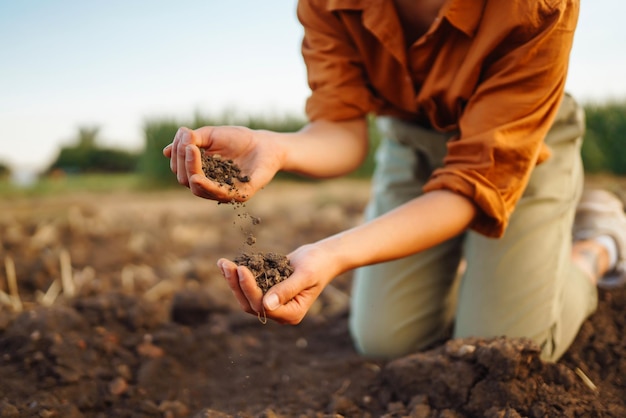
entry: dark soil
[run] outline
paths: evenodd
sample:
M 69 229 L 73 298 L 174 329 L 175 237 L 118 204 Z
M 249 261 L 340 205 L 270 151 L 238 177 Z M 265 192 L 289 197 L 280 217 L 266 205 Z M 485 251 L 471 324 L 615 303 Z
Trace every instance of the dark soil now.
M 537 347 L 527 341 L 501 338 L 450 340 L 425 351 L 387 362 L 362 358 L 353 349 L 347 326 L 350 275 L 339 276 L 322 294 L 302 323 L 296 326 L 261 325 L 256 317 L 242 313 L 214 262 L 220 257 L 231 257 L 241 251 L 241 235 L 233 225 L 234 211 L 182 193 L 167 192 L 156 195 L 138 195 L 38 198 L 0 202 L 0 330 L 0 417 L 518 417 L 625 417 L 626 409 L 626 288 L 600 292 L 599 310 L 586 321 L 572 347 L 556 365 L 539 360 Z M 367 184 L 338 182 L 324 187 L 304 183 L 271 185 L 247 209 L 263 219 L 263 228 L 258 229 L 259 243 L 281 253 L 358 223 L 368 192 Z M 10 262 L 14 264 L 23 311 L 14 311 L 7 280 Z M 75 288 L 63 287 L 61 277 L 69 275 Z
M 264 293 L 271 287 L 287 278 L 292 274 L 294 270 L 286 256 L 281 254 L 277 254 L 272 252 L 264 253 L 243 253 L 234 259 L 235 264 L 248 267 L 254 276 L 258 285 Z
M 223 185 L 227 185 L 235 191 L 236 187 L 235 179 L 243 183 L 250 181 L 249 176 L 241 174 L 241 169 L 230 159 L 225 159 L 217 154 L 210 154 L 203 151 L 202 154 L 202 163 L 203 171 L 206 177 Z

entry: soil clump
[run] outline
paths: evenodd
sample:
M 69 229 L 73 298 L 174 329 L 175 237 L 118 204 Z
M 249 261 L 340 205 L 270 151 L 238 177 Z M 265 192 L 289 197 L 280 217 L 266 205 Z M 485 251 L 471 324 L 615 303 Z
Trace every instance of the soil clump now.
M 232 190 L 236 190 L 235 180 L 244 183 L 249 182 L 250 180 L 249 176 L 241 174 L 241 169 L 230 159 L 226 159 L 218 154 L 212 154 L 202 151 L 202 165 L 203 171 L 206 177 L 222 185 L 226 185 Z
M 248 267 L 254 276 L 257 284 L 265 294 L 269 288 L 289 277 L 294 270 L 286 256 L 284 255 L 271 252 L 261 253 L 246 253 L 244 252 L 234 259 L 235 264 Z

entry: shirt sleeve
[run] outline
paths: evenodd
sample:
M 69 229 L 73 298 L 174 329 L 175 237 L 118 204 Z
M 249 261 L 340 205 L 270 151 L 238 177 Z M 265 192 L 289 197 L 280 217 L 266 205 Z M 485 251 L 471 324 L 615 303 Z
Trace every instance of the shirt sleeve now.
M 470 228 L 488 237 L 499 237 L 503 235 L 510 217 L 528 182 L 532 171 L 537 163 L 544 139 L 557 112 L 563 96 L 570 51 L 578 14 L 578 1 L 561 1 L 548 12 L 543 10 L 539 20 L 519 28 L 502 41 L 495 49 L 494 59 L 486 60 L 483 79 L 467 104 L 459 121 L 459 136 L 448 143 L 448 152 L 442 168 L 435 171 L 423 191 L 448 189 L 467 197 L 475 203 L 480 212 Z
M 315 0 L 299 0 L 297 13 L 304 30 L 304 36 L 302 44 L 302 54 L 307 70 L 308 83 L 312 92 L 306 103 L 306 113 L 310 120 L 324 119 L 338 121 L 364 116 L 375 108 L 375 100 L 367 86 L 362 59 L 347 34 L 339 17 L 326 10 L 325 1 L 319 1 L 314 5 Z

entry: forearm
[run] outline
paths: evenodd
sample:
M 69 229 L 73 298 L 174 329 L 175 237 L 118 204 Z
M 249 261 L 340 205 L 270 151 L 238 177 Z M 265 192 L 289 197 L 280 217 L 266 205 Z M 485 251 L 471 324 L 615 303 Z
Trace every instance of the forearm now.
M 316 178 L 325 178 L 341 176 L 355 170 L 362 163 L 368 152 L 367 124 L 365 118 L 360 118 L 341 122 L 319 121 L 311 123 L 297 133 L 277 134 L 274 139 L 282 151 L 282 165 L 281 170 L 297 173 Z
M 449 239 L 466 230 L 477 212 L 474 204 L 466 198 L 449 191 L 442 190 L 431 192 L 412 200 L 388 213 L 361 225 L 330 237 L 318 243 L 328 254 L 332 254 L 338 274 L 362 266 L 398 259 L 432 247 Z

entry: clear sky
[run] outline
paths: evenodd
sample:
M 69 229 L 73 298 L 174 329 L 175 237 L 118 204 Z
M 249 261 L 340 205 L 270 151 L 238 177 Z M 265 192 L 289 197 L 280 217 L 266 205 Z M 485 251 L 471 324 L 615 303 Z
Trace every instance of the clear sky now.
M 218 114 L 226 110 L 257 114 L 302 114 L 304 101 L 308 94 L 305 71 L 299 52 L 302 32 L 295 15 L 296 0 L 120 0 L 98 1 L 72 0 L 0 0 L 0 160 L 17 169 L 40 169 L 51 162 L 61 145 L 70 143 L 81 126 L 99 126 L 103 145 L 139 149 L 143 146 L 142 128 L 146 119 L 168 117 L 180 120 L 191 119 L 194 112 Z M 626 30 L 622 22 L 626 12 L 624 0 L 595 0 L 582 3 L 567 89 L 582 100 L 626 99 Z

